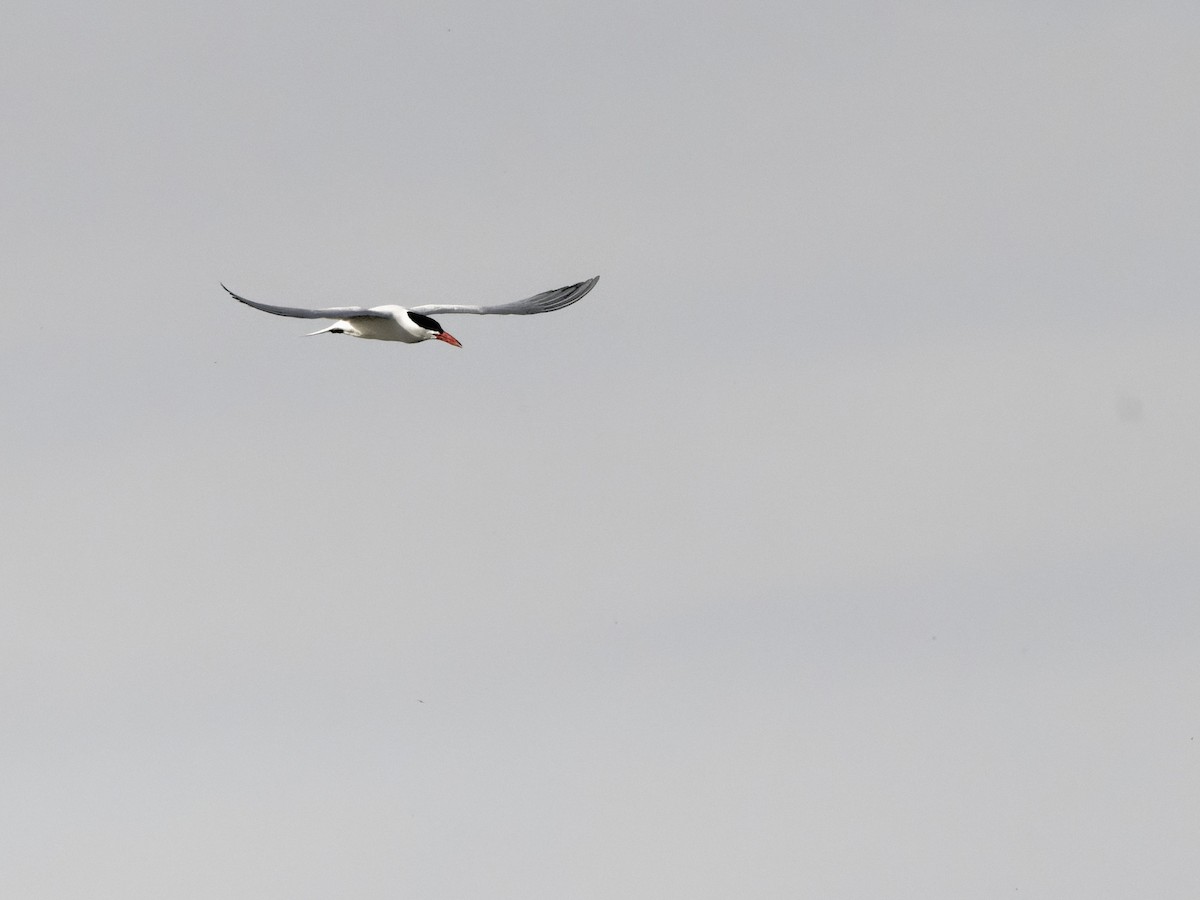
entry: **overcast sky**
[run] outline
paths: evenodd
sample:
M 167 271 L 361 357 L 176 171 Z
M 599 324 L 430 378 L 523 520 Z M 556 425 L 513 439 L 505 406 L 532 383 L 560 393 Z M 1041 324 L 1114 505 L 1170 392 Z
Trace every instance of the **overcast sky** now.
M 1200 311 L 1200 13 L 1194 3 L 481 3 L 18 3 L 0 29 L 3 447 L 0 530 L 0 895 L 24 898 L 913 898 L 1187 898 L 1200 897 Z M 231 302 L 217 282 L 259 300 L 301 305 L 508 301 L 598 274 L 599 287 L 571 309 L 535 318 L 444 318 L 464 349 L 301 336 L 312 323 L 268 316 Z

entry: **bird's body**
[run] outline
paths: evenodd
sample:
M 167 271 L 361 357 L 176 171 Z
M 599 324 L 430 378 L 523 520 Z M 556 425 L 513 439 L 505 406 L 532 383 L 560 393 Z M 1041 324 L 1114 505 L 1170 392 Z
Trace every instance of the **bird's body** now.
M 417 343 L 422 341 L 421 328 L 411 316 L 410 311 L 401 306 L 390 305 L 370 308 L 372 312 L 387 312 L 389 316 L 359 316 L 336 320 L 332 325 L 311 334 L 332 333 L 342 333 L 366 339 L 397 341 L 408 343 Z
M 445 331 L 431 316 L 436 314 L 527 315 L 553 311 L 575 303 L 590 291 L 598 281 L 598 276 L 583 282 L 546 292 L 515 302 L 490 306 L 433 304 L 410 308 L 394 305 L 371 307 L 336 307 L 315 309 L 277 306 L 252 301 L 224 288 L 236 300 L 251 307 L 276 315 L 303 318 L 335 319 L 333 324 L 310 334 L 333 333 L 368 339 L 417 343 L 429 340 L 439 340 L 461 348 L 459 341 Z

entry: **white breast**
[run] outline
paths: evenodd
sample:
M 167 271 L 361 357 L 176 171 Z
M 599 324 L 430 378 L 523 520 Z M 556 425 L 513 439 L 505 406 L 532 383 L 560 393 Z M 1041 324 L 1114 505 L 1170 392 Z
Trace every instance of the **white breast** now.
M 391 317 L 356 317 L 352 324 L 358 336 L 367 339 L 398 341 L 406 343 L 416 343 L 423 340 L 423 335 L 404 313 L 403 307 L 391 306 L 389 307 L 377 307 L 392 313 Z

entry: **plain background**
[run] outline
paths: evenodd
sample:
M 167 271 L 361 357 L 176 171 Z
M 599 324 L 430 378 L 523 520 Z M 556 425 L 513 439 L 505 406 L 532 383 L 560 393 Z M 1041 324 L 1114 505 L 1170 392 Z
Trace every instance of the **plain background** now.
M 1200 16 L 1194 3 L 442 3 L 66 3 L 8 3 L 0 36 L 3 453 L 0 576 L 0 894 L 24 898 L 1107 898 L 1200 896 L 1200 562 L 1198 284 L 1200 223 Z M 464 348 L 299 337 L 311 323 L 266 316 L 230 301 L 217 282 L 261 301 L 299 304 L 508 301 L 596 274 L 600 286 L 576 307 L 539 318 L 445 318 Z

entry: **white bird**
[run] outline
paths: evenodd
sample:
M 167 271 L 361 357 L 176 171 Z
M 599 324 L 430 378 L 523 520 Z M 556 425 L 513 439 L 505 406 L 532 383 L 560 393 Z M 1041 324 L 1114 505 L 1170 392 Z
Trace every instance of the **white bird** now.
M 487 306 L 473 305 L 431 304 L 408 308 L 396 305 L 386 305 L 375 307 L 341 307 L 314 309 L 275 306 L 250 300 L 221 285 L 234 299 L 253 308 L 276 315 L 293 317 L 335 319 L 333 324 L 310 334 L 334 333 L 369 339 L 416 343 L 428 340 L 439 340 L 460 348 L 462 344 L 430 316 L 444 314 L 506 315 L 530 315 L 558 310 L 577 302 L 595 286 L 599 275 L 583 282 L 548 291 L 514 302 Z

